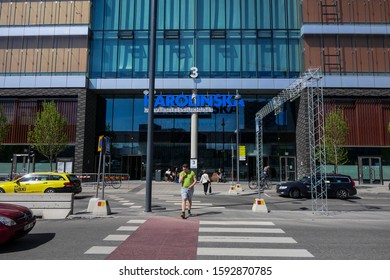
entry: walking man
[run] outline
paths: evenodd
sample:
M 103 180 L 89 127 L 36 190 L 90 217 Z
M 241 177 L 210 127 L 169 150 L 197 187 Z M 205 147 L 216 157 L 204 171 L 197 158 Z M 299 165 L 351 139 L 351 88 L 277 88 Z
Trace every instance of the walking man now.
M 182 207 L 181 218 L 185 220 L 185 215 L 186 205 L 188 201 L 188 214 L 191 215 L 192 198 L 194 190 L 195 185 L 197 182 L 197 180 L 195 172 L 189 169 L 187 164 L 183 164 L 182 169 L 183 167 L 183 171 L 179 173 L 179 184 L 181 184 L 181 191 Z

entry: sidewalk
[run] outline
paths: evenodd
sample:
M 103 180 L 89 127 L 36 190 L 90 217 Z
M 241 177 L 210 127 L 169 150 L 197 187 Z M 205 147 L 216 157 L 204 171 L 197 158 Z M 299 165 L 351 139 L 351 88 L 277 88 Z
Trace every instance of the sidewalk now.
M 110 187 L 105 188 L 105 193 L 123 193 L 130 192 L 145 193 L 146 187 L 146 181 L 142 180 L 134 180 L 130 181 L 123 181 L 122 186 L 118 189 L 114 189 Z M 152 181 L 152 190 L 153 194 L 177 194 L 180 187 L 178 183 L 173 182 L 157 181 Z M 368 193 L 375 194 L 386 193 L 390 193 L 389 187 L 386 183 L 385 185 L 356 185 L 358 195 Z M 230 186 L 232 186 L 232 182 L 220 183 L 213 182 L 211 185 L 213 193 L 221 195 L 228 195 L 229 193 Z M 244 181 L 240 183 L 242 189 L 244 193 L 253 192 L 257 192 L 257 190 L 252 190 L 248 188 L 248 182 Z M 96 188 L 89 186 L 83 186 L 83 192 L 85 193 L 96 192 Z M 199 192 L 203 192 L 203 185 L 199 183 L 195 186 L 195 191 Z M 264 192 L 275 192 L 275 186 L 271 189 Z M 279 182 L 273 182 L 274 186 Z M 101 193 L 101 190 L 98 191 Z

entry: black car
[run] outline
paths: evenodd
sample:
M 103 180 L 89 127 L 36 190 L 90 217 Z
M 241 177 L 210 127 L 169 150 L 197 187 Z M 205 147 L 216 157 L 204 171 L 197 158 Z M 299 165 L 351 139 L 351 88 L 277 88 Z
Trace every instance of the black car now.
M 335 174 L 327 174 L 326 177 L 325 182 L 327 186 L 327 197 L 335 197 L 339 199 L 347 199 L 347 198 L 357 194 L 354 181 L 351 177 L 347 175 Z M 311 178 L 307 176 L 297 181 L 291 182 L 285 182 L 278 184 L 276 188 L 276 192 L 282 196 L 287 196 L 293 198 L 307 197 L 311 197 Z

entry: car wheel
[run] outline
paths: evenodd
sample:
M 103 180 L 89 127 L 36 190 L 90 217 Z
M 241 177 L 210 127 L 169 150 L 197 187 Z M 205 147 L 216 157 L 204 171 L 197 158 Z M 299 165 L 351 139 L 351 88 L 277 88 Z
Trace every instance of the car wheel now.
M 348 194 L 347 190 L 343 189 L 339 189 L 338 191 L 337 189 L 336 196 L 339 199 L 346 199 L 348 198 Z
M 290 189 L 289 195 L 290 197 L 296 199 L 294 198 L 299 198 L 301 195 L 300 191 L 298 190 L 300 189 L 292 189 L 291 191 Z
M 55 190 L 51 188 L 47 189 L 46 188 L 45 193 L 55 193 Z
M 5 192 L 1 187 L 0 189 L 0 193 L 5 193 Z

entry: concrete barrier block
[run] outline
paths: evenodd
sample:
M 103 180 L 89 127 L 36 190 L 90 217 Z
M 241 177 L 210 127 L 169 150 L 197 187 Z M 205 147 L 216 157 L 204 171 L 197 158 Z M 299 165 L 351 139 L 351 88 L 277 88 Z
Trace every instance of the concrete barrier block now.
M 57 193 L 49 194 L 33 193 L 29 194 L 25 193 L 15 193 L 11 194 L 0 194 L 0 202 L 16 204 L 24 206 L 30 208 L 34 215 L 41 217 L 44 219 L 64 219 L 69 215 L 73 213 L 74 203 L 74 194 L 70 193 Z

